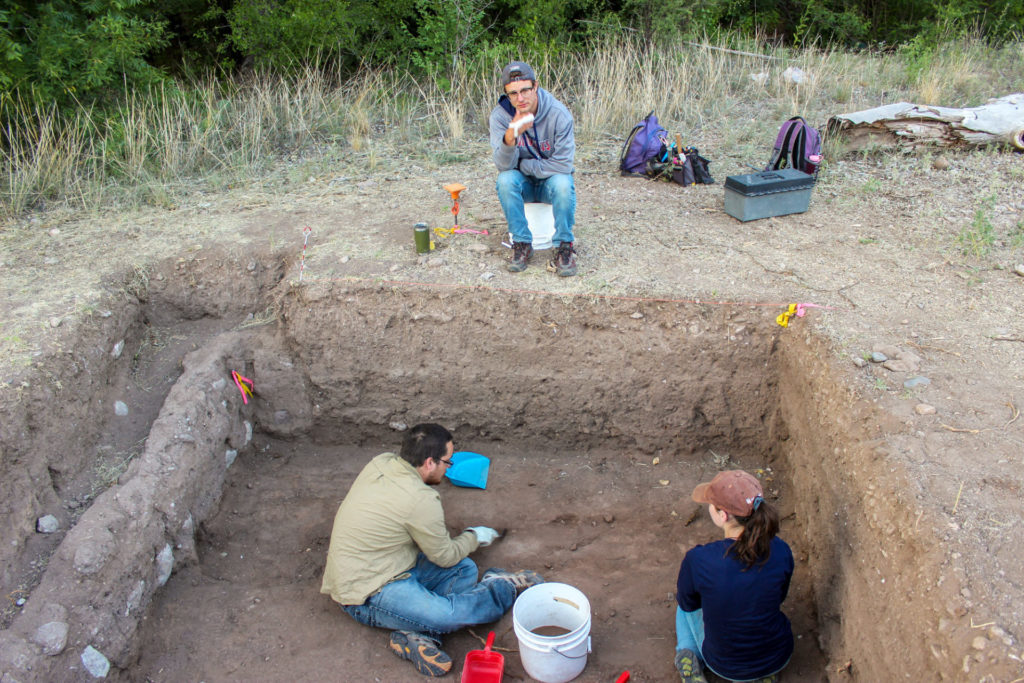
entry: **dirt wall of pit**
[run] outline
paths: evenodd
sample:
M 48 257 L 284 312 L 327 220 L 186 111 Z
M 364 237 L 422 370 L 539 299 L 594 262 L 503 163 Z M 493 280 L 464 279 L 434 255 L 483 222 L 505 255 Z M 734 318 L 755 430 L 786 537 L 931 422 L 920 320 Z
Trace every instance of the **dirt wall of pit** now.
M 111 283 L 102 302 L 80 314 L 51 320 L 52 332 L 45 347 L 35 352 L 29 362 L 3 381 L 5 388 L 0 399 L 0 528 L 5 529 L 5 542 L 0 545 L 0 588 L 5 596 L 23 596 L 25 577 L 33 575 L 66 530 L 91 503 L 94 492 L 90 481 L 101 434 L 119 428 L 113 406 L 148 329 L 177 321 L 213 318 L 226 320 L 263 309 L 268 294 L 284 275 L 286 265 L 280 258 L 240 259 L 221 249 L 207 249 L 158 263 L 148 272 L 133 269 Z M 55 515 L 62 531 L 44 538 L 36 531 L 36 521 L 43 515 Z
M 916 480 L 908 474 L 885 443 L 886 417 L 847 388 L 832 361 L 836 354 L 820 339 L 799 326 L 783 336 L 773 361 L 779 381 L 779 417 L 789 431 L 781 449 L 788 468 L 796 512 L 805 534 L 803 542 L 809 553 L 822 649 L 831 656 L 830 680 L 971 680 L 964 659 L 980 654 L 970 646 L 977 633 L 963 627 L 959 581 L 943 568 L 947 561 L 935 534 L 936 511 L 928 505 Z
M 559 441 L 571 441 L 578 447 L 611 444 L 645 453 L 689 454 L 707 448 L 766 451 L 774 441 L 775 380 L 768 368 L 776 333 L 761 317 L 747 309 L 600 298 L 505 293 L 487 289 L 409 289 L 384 286 L 361 288 L 339 283 L 315 283 L 283 293 L 280 313 L 287 345 L 312 387 L 312 404 L 299 410 L 311 415 L 311 431 L 317 439 L 358 443 L 378 437 L 390 424 L 435 421 L 446 424 L 462 438 L 523 441 L 557 448 Z M 281 428 L 287 430 L 287 416 L 281 414 Z

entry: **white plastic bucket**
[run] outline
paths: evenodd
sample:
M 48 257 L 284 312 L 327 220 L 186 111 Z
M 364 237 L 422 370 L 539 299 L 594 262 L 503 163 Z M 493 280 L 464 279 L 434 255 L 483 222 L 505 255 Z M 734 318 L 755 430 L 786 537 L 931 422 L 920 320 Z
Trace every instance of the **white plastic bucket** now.
M 566 584 L 551 582 L 531 586 L 519 596 L 513 606 L 513 627 L 519 642 L 520 655 L 524 669 L 529 676 L 542 683 L 566 683 L 577 677 L 584 669 L 591 646 L 590 632 L 591 624 L 590 604 L 585 595 L 577 589 Z M 554 636 L 540 635 L 532 631 L 547 625 L 569 630 L 565 634 Z
M 532 245 L 535 251 L 551 248 L 555 230 L 552 205 L 543 203 L 524 203 L 525 215 L 532 237 Z

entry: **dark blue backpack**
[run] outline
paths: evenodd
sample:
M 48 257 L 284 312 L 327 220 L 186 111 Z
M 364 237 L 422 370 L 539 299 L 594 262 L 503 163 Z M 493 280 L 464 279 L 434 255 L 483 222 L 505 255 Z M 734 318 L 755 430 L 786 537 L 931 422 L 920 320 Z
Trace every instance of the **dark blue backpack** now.
M 785 168 L 792 168 L 814 176 L 821 161 L 821 140 L 819 132 L 808 124 L 801 116 L 795 116 L 786 121 L 779 130 L 770 162 L 763 170 L 770 171 Z
M 620 171 L 622 175 L 647 175 L 647 162 L 652 160 L 657 161 L 666 161 L 668 157 L 667 145 L 668 133 L 658 122 L 657 118 L 653 111 L 634 127 L 627 138 L 620 154 Z

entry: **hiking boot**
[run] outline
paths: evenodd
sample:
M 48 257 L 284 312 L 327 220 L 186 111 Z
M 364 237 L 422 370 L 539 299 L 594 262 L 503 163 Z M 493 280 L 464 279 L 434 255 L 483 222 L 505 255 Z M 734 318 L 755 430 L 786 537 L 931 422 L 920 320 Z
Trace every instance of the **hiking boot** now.
M 707 680 L 703 674 L 701 663 L 695 653 L 688 649 L 677 650 L 675 657 L 674 663 L 683 683 L 707 683 Z
M 514 242 L 512 255 L 507 265 L 508 272 L 520 272 L 526 269 L 533 252 L 532 244 L 527 242 Z
M 769 676 L 757 679 L 750 683 L 779 683 L 780 677 L 779 673 Z
M 554 256 L 548 264 L 548 269 L 563 277 L 574 276 L 577 272 L 577 267 L 576 254 L 573 243 L 566 243 L 562 242 L 559 246 Z
M 486 571 L 481 578 L 481 583 L 486 581 L 497 580 L 504 580 L 509 582 L 520 592 L 530 587 L 544 582 L 543 577 L 537 572 L 530 570 L 523 570 L 512 572 L 498 568 L 491 568 Z
M 413 663 L 420 674 L 432 677 L 439 677 L 448 673 L 452 667 L 452 660 L 446 653 L 441 650 L 439 641 L 426 635 L 410 631 L 392 631 L 390 638 L 390 648 L 400 657 Z

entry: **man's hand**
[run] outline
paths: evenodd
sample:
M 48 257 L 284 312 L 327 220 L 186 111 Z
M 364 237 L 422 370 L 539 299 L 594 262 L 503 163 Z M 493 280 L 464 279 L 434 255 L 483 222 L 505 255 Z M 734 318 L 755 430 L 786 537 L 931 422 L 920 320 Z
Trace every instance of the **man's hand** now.
M 490 544 L 500 536 L 499 532 L 491 528 L 483 526 L 476 526 L 474 527 L 470 527 L 466 530 L 473 532 L 477 537 L 479 545 L 483 547 L 489 546 Z
M 533 113 L 517 111 L 510 123 L 504 137 L 504 141 L 507 146 L 513 146 L 517 137 L 524 131 L 529 129 L 533 125 L 534 117 Z

